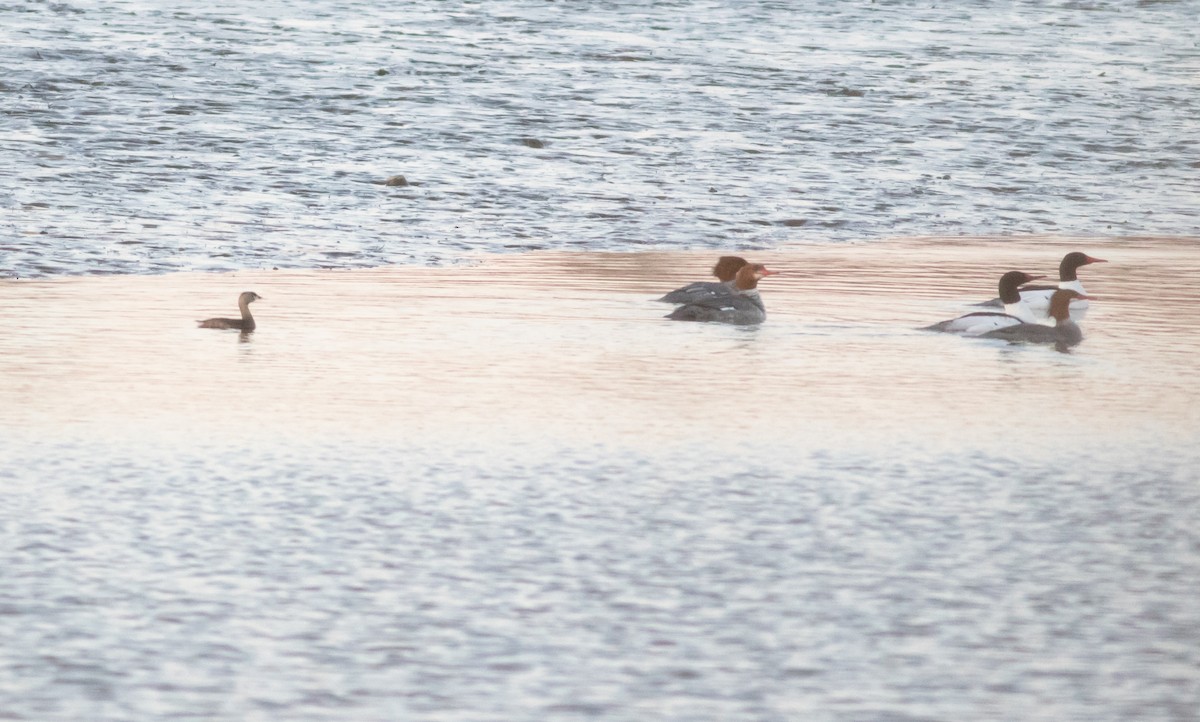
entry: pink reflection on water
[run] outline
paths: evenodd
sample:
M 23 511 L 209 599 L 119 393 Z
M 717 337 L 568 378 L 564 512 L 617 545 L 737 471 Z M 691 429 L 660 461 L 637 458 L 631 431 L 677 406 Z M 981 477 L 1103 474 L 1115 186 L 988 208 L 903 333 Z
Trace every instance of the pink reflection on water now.
M 671 307 L 652 300 L 665 291 L 707 275 L 714 253 L 539 253 L 487 257 L 449 268 L 399 267 L 369 270 L 88 278 L 0 283 L 0 427 L 14 433 L 161 434 L 181 440 L 239 437 L 423 439 L 452 446 L 466 439 L 499 445 L 532 438 L 655 446 L 700 441 L 718 455 L 736 454 L 745 443 L 847 447 L 905 444 L 988 448 L 1017 442 L 1048 453 L 1084 440 L 1123 439 L 1128 433 L 1186 437 L 1200 430 L 1196 363 L 1200 257 L 1193 239 L 1067 240 L 912 239 L 860 245 L 813 245 L 744 255 L 785 272 L 761 282 L 769 320 L 757 329 L 673 323 L 661 318 Z M 1053 275 L 1063 252 L 1078 249 L 1105 256 L 1111 263 L 1087 267 L 1080 276 L 1098 300 L 1084 322 L 1085 342 L 1072 354 L 918 332 L 915 328 L 968 310 L 968 304 L 991 298 L 999 275 L 1012 268 Z M 268 298 L 254 308 L 260 329 L 251 336 L 196 328 L 194 319 L 226 313 L 244 289 Z

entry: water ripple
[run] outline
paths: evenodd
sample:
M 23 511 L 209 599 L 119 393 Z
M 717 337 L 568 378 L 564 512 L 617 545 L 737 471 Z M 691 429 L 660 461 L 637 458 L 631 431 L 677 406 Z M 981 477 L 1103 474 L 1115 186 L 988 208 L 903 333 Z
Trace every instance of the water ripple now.
M 783 3 L 681 9 L 678 4 L 601 9 L 570 3 L 504 2 L 452 11 L 429 1 L 392 6 L 332 1 L 297 9 L 271 1 L 248 7 L 216 2 L 198 10 L 165 10 L 153 5 L 21 7 L 0 30 L 0 59 L 11 71 L 0 84 L 6 118 L 0 139 L 0 203 L 5 249 L 0 274 L 21 276 L 285 267 L 310 268 L 441 262 L 465 252 L 520 248 L 765 247 L 796 240 L 844 240 L 902 235 L 1197 233 L 1196 185 L 1198 35 L 1185 3 L 1032 6 L 1022 14 L 982 7 L 917 7 L 896 3 L 806 9 Z M 382 185 L 397 173 L 409 178 L 404 188 Z

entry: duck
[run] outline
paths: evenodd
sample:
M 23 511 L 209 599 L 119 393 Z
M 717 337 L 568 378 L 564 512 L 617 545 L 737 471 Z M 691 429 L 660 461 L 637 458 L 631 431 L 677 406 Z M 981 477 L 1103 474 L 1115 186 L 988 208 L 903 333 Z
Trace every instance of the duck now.
M 247 291 L 239 294 L 238 304 L 241 315 L 241 319 L 219 318 L 212 318 L 198 322 L 200 328 L 223 329 L 233 329 L 245 332 L 255 331 L 256 323 L 249 310 L 249 304 L 257 300 L 261 300 L 264 298 L 252 291 Z
M 1078 277 L 1078 268 L 1095 263 L 1106 263 L 1108 260 L 1092 257 L 1078 250 L 1065 254 L 1059 265 L 1059 280 L 1057 285 L 1045 285 L 1027 286 L 1020 289 L 1020 295 L 1034 314 L 1040 318 L 1049 318 L 1049 303 L 1054 292 L 1060 289 L 1074 290 L 1081 296 L 1071 304 L 1071 309 L 1078 311 L 1086 309 L 1089 303 L 1084 299 L 1086 292 Z M 980 306 L 1001 306 L 1001 299 L 993 299 Z
M 1082 331 L 1076 322 L 1070 319 L 1070 307 L 1072 303 L 1081 300 L 1086 301 L 1091 298 L 1072 289 L 1059 289 L 1053 293 L 1050 302 L 1050 316 L 1055 322 L 1054 327 L 1038 323 L 1023 323 L 998 329 L 982 334 L 980 338 L 1000 339 L 1015 343 L 1053 343 L 1059 351 L 1064 351 L 1080 343 L 1083 338 Z
M 715 295 L 686 303 L 664 317 L 672 320 L 716 322 L 738 325 L 752 325 L 762 323 L 766 317 L 765 307 L 756 286 L 761 279 L 779 273 L 768 269 L 762 264 L 747 264 L 737 271 L 731 292 L 724 295 Z
M 734 291 L 733 284 L 738 271 L 749 263 L 743 258 L 734 256 L 720 256 L 711 273 L 719 280 L 715 282 L 696 282 L 680 288 L 668 293 L 657 300 L 663 302 L 675 304 L 686 304 L 709 298 L 732 295 Z
M 1000 300 L 1003 304 L 1004 312 L 975 312 L 925 327 L 920 330 L 925 330 L 975 336 L 1006 327 L 1024 323 L 1037 324 L 1039 320 L 1028 306 L 1019 293 L 1019 286 L 1045 276 L 1034 275 L 1021 271 L 1009 271 L 1002 275 L 998 284 Z

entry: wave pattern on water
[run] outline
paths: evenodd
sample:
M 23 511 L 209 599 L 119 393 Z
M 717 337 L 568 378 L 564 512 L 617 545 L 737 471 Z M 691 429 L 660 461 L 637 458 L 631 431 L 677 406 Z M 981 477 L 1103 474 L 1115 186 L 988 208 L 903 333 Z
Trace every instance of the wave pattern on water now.
M 712 462 L 704 453 L 614 456 L 606 448 L 469 453 L 445 459 L 424 449 L 310 445 L 277 455 L 252 447 L 174 449 L 92 443 L 72 463 L 59 463 L 52 445 L 7 449 L 17 464 L 0 474 L 8 499 L 0 513 L 0 618 L 3 709 L 15 719 L 413 720 L 879 720 L 1182 720 L 1196 710 L 1198 653 L 1197 476 L 1192 460 L 1165 453 L 1112 464 L 1107 458 L 1023 465 L 982 454 L 912 456 L 900 462 L 850 455 L 774 454 L 775 464 Z
M 794 3 L 621 4 L 505 2 L 455 8 L 424 0 L 413 3 L 217 3 L 166 9 L 154 2 L 8 5 L 0 29 L 0 103 L 0 274 L 25 276 L 284 267 L 341 267 L 446 260 L 466 251 L 539 248 L 768 247 L 789 240 L 975 233 L 1195 234 L 1198 228 L 1200 33 L 1189 3 L 1030 3 L 1018 7 L 892 3 L 799 6 Z M 384 180 L 400 173 L 409 185 L 385 186 Z

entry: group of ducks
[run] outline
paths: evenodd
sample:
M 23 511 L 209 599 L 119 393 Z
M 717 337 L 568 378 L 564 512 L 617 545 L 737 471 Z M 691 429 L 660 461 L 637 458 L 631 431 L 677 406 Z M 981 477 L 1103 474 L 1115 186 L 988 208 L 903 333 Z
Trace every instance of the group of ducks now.
M 1079 344 L 1083 333 L 1070 315 L 1073 310 L 1079 313 L 1086 309 L 1089 300 L 1078 278 L 1078 269 L 1086 265 L 1106 261 L 1080 252 L 1072 252 L 1064 255 L 1059 268 L 1058 285 L 1026 285 L 1045 276 L 1010 270 L 999 281 L 999 298 L 978 305 L 989 307 L 1002 307 L 1004 311 L 977 311 L 920 329 L 975 337 L 1000 339 L 1012 342 L 1053 343 L 1061 350 Z M 757 289 L 758 280 L 775 273 L 760 264 L 751 264 L 737 256 L 722 256 L 712 270 L 717 282 L 697 282 L 668 293 L 658 300 L 680 306 L 665 317 L 675 320 L 720 322 L 743 325 L 761 323 L 766 318 L 765 308 Z
M 1089 300 L 1076 273 L 1082 266 L 1105 261 L 1079 252 L 1070 252 L 1060 262 L 1058 285 L 1052 286 L 1025 285 L 1044 276 L 1009 270 L 999 280 L 999 297 L 979 306 L 1003 307 L 1003 311 L 977 311 L 921 329 L 984 338 L 1002 339 L 1013 342 L 1053 343 L 1061 350 L 1078 344 L 1082 339 L 1082 332 L 1070 316 L 1072 310 L 1083 312 Z M 718 281 L 692 283 L 669 293 L 657 300 L 678 305 L 666 318 L 674 320 L 713 322 L 740 325 L 760 324 L 767 318 L 765 308 L 757 287 L 759 280 L 778 273 L 735 256 L 721 256 L 711 271 Z M 213 318 L 198 322 L 201 328 L 230 329 L 250 332 L 257 328 L 248 304 L 263 298 L 253 291 L 240 293 L 238 302 L 241 318 Z
M 1010 271 L 1002 275 L 998 285 L 999 297 L 980 306 L 1003 306 L 1003 311 L 983 311 L 971 313 L 929 326 L 922 329 L 983 338 L 1001 339 L 1013 342 L 1053 343 L 1060 351 L 1078 344 L 1083 340 L 1082 330 L 1071 317 L 1072 310 L 1081 315 L 1087 309 L 1089 299 L 1076 273 L 1081 266 L 1107 261 L 1078 252 L 1070 252 L 1060 262 L 1060 277 L 1057 285 L 1024 285 L 1044 277 L 1019 271 Z

